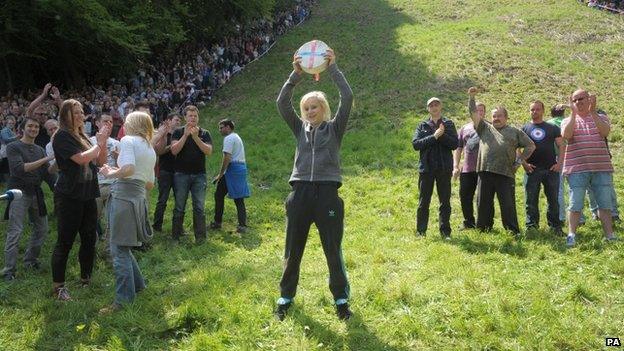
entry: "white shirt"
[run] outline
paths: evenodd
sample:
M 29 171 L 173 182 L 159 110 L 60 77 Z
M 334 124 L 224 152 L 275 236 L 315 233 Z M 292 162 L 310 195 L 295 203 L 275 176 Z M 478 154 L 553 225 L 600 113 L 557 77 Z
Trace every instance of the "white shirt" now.
M 52 145 L 52 141 L 51 141 L 47 144 L 46 145 L 45 149 L 46 153 L 46 156 L 54 156 L 53 146 Z M 55 163 L 55 159 L 53 159 L 48 162 L 48 164 L 49 166 L 54 164 Z
M 117 167 L 117 162 L 112 152 L 119 152 L 119 142 L 115 139 L 109 137 L 106 142 L 107 154 L 107 164 L 111 167 Z M 98 180 L 99 184 L 112 184 L 114 181 L 114 179 L 108 179 L 98 173 Z M 97 145 L 97 140 L 95 136 L 88 138 L 93 145 Z
M 224 138 L 223 147 L 223 152 L 231 154 L 231 162 L 236 162 L 245 163 L 245 155 L 244 146 L 242 140 L 237 133 L 232 132 Z
M 134 174 L 127 178 L 142 180 L 142 181 L 154 183 L 155 179 L 154 167 L 156 162 L 156 153 L 149 143 L 143 138 L 139 136 L 127 135 L 121 139 L 119 147 L 120 153 L 117 160 L 117 163 L 120 168 L 129 164 L 134 165 L 135 169 Z

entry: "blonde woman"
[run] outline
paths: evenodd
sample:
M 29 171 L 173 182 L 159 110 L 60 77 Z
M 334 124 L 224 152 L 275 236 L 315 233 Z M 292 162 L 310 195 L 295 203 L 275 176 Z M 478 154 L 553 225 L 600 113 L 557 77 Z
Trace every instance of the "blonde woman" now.
M 55 298 L 64 301 L 71 299 L 68 291 L 65 286 L 65 273 L 68 256 L 77 233 L 80 235 L 80 246 L 79 255 L 81 282 L 82 286 L 87 286 L 90 282 L 94 261 L 96 234 L 97 210 L 96 200 L 100 195 L 97 177 L 97 168 L 96 164 L 101 165 L 106 162 L 106 141 L 110 134 L 110 127 L 105 126 L 96 135 L 96 144 L 92 145 L 84 132 L 84 113 L 81 103 L 73 99 L 69 99 L 62 103 L 59 114 L 59 129 L 56 133 L 52 145 L 59 172 L 59 176 L 55 189 L 55 205 L 58 216 L 57 221 L 58 238 L 52 254 L 53 293 Z
M 331 111 L 324 93 L 316 91 L 304 95 L 300 102 L 301 118 L 297 115 L 292 105 L 293 88 L 302 80 L 301 57 L 296 55 L 293 62 L 294 70 L 284 85 L 277 100 L 278 110 L 295 136 L 297 143 L 293 170 L 289 182 L 293 189 L 286 199 L 287 227 L 284 261 L 284 268 L 280 284 L 281 296 L 277 301 L 276 317 L 283 321 L 294 298 L 298 282 L 301 261 L 311 224 L 314 223 L 318 229 L 329 269 L 329 286 L 335 301 L 338 318 L 345 320 L 350 318 L 351 314 L 348 303 L 349 293 L 349 285 L 342 255 L 341 245 L 343 233 L 344 203 L 337 193 L 342 181 L 341 175 L 339 151 L 353 101 L 353 95 L 348 83 L 336 64 L 334 52 L 327 49 L 328 71 L 340 93 L 340 103 L 336 115 L 331 119 Z
M 124 305 L 133 301 L 137 293 L 145 288 L 145 283 L 137 262 L 132 253 L 130 248 L 140 246 L 151 239 L 152 233 L 149 223 L 146 190 L 151 190 L 154 186 L 156 154 L 150 143 L 153 135 L 153 127 L 151 117 L 145 112 L 132 112 L 126 118 L 124 126 L 126 135 L 121 139 L 119 147 L 118 168 L 105 165 L 101 168 L 100 172 L 104 177 L 117 179 L 112 188 L 108 208 L 108 217 L 110 232 L 110 248 L 115 276 L 115 282 L 116 290 L 113 304 L 103 309 L 103 313 L 118 310 Z

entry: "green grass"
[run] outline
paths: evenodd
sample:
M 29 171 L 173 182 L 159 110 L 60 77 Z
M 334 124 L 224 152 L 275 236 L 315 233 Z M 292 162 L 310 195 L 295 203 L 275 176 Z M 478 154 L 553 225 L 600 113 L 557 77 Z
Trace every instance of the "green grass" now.
M 201 111 L 202 119 L 215 138 L 217 151 L 221 146 L 215 123 L 223 117 L 233 118 L 246 145 L 253 195 L 247 202 L 251 231 L 242 237 L 235 235 L 235 207 L 227 201 L 224 231 L 210 232 L 208 243 L 198 247 L 186 236 L 181 245 L 172 245 L 165 234 L 156 238 L 152 251 L 136 254 L 149 286 L 128 309 L 110 316 L 99 316 L 97 311 L 113 300 L 113 274 L 107 262 L 98 260 L 92 288 L 78 289 L 77 248 L 71 254 L 67 279 L 74 301 L 63 304 L 50 299 L 51 273 L 33 274 L 18 268 L 19 280 L 9 285 L 0 282 L 0 349 L 150 350 L 161 349 L 206 350 L 345 350 L 488 349 L 588 350 L 602 348 L 606 336 L 624 337 L 624 257 L 622 244 L 608 245 L 602 241 L 599 223 L 591 222 L 579 230 L 578 246 L 567 251 L 562 240 L 544 231 L 528 233 L 518 242 L 499 228 L 488 234 L 454 231 L 450 243 L 437 236 L 437 200 L 434 196 L 429 234 L 424 240 L 413 236 L 417 191 L 417 154 L 411 149 L 411 135 L 417 123 L 426 116 L 425 101 L 434 94 L 443 100 L 445 113 L 459 125 L 466 121 L 465 92 L 472 84 L 483 89 L 479 98 L 489 106 L 505 104 L 515 125 L 528 120 L 528 102 L 539 97 L 548 106 L 563 101 L 579 85 L 598 94 L 599 106 L 610 113 L 614 126 L 612 136 L 616 168 L 624 167 L 621 148 L 624 83 L 624 24 L 619 17 L 580 6 L 575 0 L 434 1 L 398 0 L 321 0 L 309 21 L 283 37 L 267 56 L 252 65 L 219 92 L 213 104 Z M 338 63 L 352 85 L 356 101 L 342 149 L 344 184 L 340 191 L 346 207 L 344 254 L 352 288 L 353 319 L 345 324 L 336 319 L 327 285 L 327 268 L 316 230 L 312 230 L 304 258 L 297 299 L 291 315 L 281 324 L 271 317 L 281 271 L 285 222 L 283 205 L 294 152 L 294 139 L 278 115 L 274 101 L 291 68 L 293 50 L 314 37 L 326 41 L 337 53 Z M 296 90 L 295 100 L 311 89 L 326 91 L 335 109 L 338 96 L 328 77 L 324 76 L 318 84 L 307 78 Z M 462 221 L 456 185 L 454 182 L 452 228 L 458 228 Z M 522 174 L 517 175 L 519 220 L 524 221 Z M 52 229 L 41 258 L 47 264 L 57 232 Z M 208 160 L 211 175 L 215 173 L 220 162 L 218 154 Z M 617 176 L 616 187 L 621 200 L 624 195 L 624 182 Z M 207 213 L 212 214 L 212 185 L 206 201 Z M 164 231 L 171 227 L 170 202 Z M 191 216 L 187 214 L 186 228 L 191 228 Z

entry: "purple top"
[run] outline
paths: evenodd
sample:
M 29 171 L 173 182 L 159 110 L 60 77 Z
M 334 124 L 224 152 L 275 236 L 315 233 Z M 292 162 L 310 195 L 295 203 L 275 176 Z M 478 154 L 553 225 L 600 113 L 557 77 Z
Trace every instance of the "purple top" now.
M 472 121 L 461 128 L 458 134 L 458 147 L 463 148 L 464 156 L 464 160 L 463 165 L 461 171 L 463 173 L 476 172 L 477 161 L 479 146 L 480 139 L 475 130 Z

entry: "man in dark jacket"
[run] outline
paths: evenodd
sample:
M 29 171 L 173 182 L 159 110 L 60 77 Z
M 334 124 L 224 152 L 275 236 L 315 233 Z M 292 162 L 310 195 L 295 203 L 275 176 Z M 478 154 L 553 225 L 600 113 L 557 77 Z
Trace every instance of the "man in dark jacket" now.
M 458 138 L 454 123 L 450 120 L 442 117 L 442 104 L 438 98 L 432 97 L 427 102 L 427 108 L 429 112 L 429 118 L 419 124 L 414 134 L 412 142 L 414 149 L 420 152 L 418 185 L 419 191 L 419 202 L 417 212 L 416 226 L 418 234 L 424 236 L 427 230 L 429 215 L 429 208 L 435 182 L 440 205 L 439 210 L 439 226 L 440 234 L 446 239 L 450 239 L 451 229 L 449 221 L 451 212 L 450 200 L 451 192 L 451 181 L 453 166 L 452 151 L 458 147 Z

